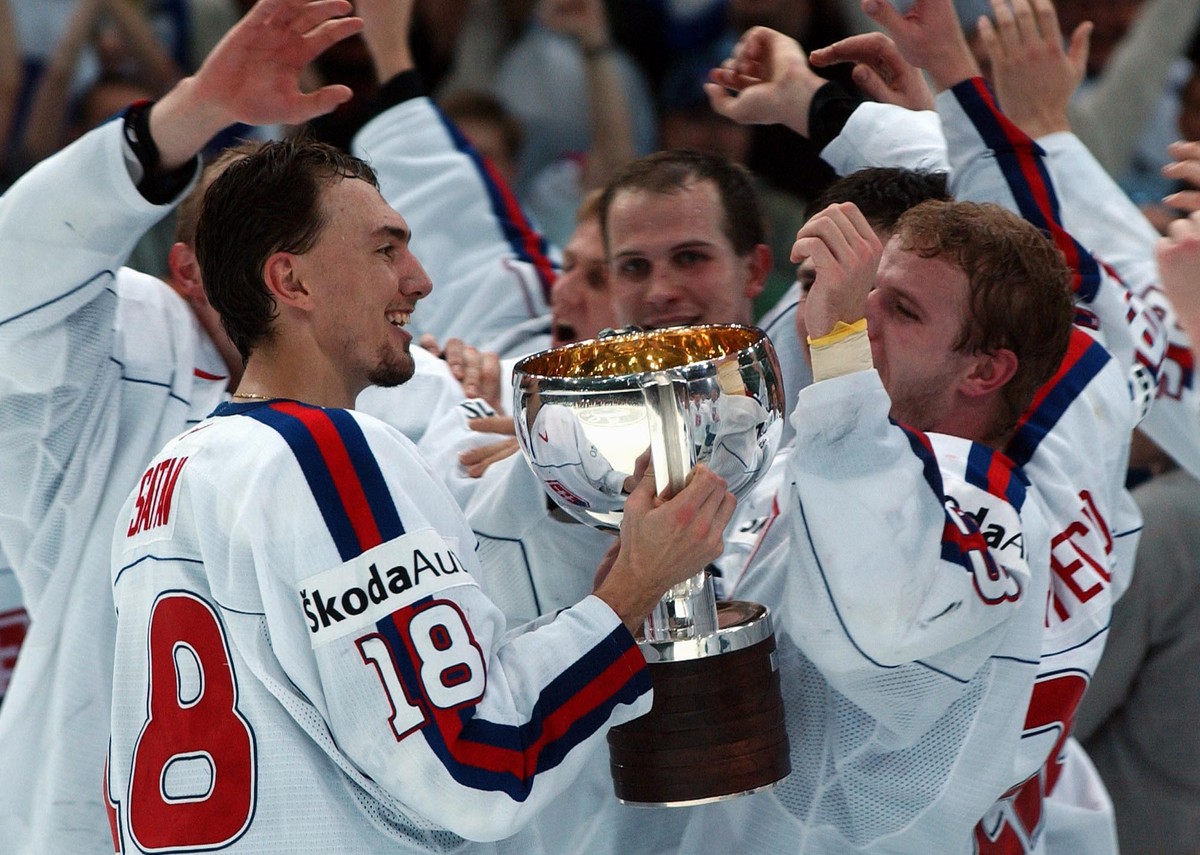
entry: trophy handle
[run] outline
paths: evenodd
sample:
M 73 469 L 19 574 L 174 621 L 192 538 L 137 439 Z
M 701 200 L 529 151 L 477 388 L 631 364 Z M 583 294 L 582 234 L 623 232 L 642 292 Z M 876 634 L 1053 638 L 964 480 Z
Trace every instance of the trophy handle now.
M 683 489 L 694 462 L 688 416 L 689 397 L 687 382 L 670 379 L 662 373 L 656 373 L 642 384 L 643 398 L 647 409 L 651 452 L 657 492 L 661 492 L 669 486 L 674 494 Z M 702 570 L 695 576 L 671 588 L 661 599 L 644 623 L 644 636 L 647 641 L 667 641 L 694 638 L 714 633 L 717 629 L 717 612 L 714 592 Z

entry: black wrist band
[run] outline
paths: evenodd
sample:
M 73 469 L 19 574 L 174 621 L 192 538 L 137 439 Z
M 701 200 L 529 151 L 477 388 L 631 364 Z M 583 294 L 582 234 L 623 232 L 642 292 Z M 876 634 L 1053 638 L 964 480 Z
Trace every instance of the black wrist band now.
M 161 156 L 150 132 L 150 110 L 154 102 L 145 100 L 132 103 L 127 109 L 123 119 L 123 136 L 142 169 L 142 176 L 136 185 L 139 192 L 145 199 L 153 204 L 160 205 L 174 200 L 189 184 L 198 166 L 198 157 L 193 159 L 173 170 L 165 173 L 161 167 Z
M 130 104 L 125 113 L 123 130 L 125 139 L 142 168 L 143 176 L 156 172 L 160 163 L 160 154 L 150 132 L 149 121 L 150 109 L 154 102 L 147 100 L 140 100 Z
M 860 95 L 850 92 L 834 81 L 828 81 L 817 90 L 810 105 L 809 116 L 809 138 L 818 149 L 822 149 L 838 136 L 854 111 L 864 100 Z

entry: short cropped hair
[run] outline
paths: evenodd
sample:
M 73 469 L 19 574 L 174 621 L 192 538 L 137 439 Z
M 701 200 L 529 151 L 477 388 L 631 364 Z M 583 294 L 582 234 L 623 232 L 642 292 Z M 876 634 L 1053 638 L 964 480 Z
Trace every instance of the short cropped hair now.
M 1017 372 L 1003 390 L 1008 423 L 996 426 L 997 436 L 1008 433 L 1031 403 L 1036 391 L 1056 373 L 1067 351 L 1074 314 L 1069 271 L 1062 253 L 1040 230 L 1017 215 L 994 204 L 928 201 L 908 210 L 899 219 L 895 232 L 900 248 L 926 258 L 941 258 L 962 270 L 969 280 L 970 302 L 956 350 L 972 353 L 993 353 L 1002 348 L 1012 351 L 1018 359 Z
M 277 307 L 265 284 L 262 271 L 269 256 L 280 251 L 302 254 L 313 247 L 327 222 L 322 199 L 326 189 L 341 180 L 358 178 L 378 188 L 377 176 L 367 163 L 327 144 L 303 139 L 272 142 L 230 164 L 206 191 L 197 224 L 195 246 L 207 298 L 221 318 L 222 324 L 245 362 L 255 347 L 270 340 Z
M 869 167 L 854 172 L 838 179 L 829 185 L 809 203 L 805 214 L 809 218 L 833 204 L 850 202 L 856 205 L 873 228 L 892 231 L 902 214 L 910 208 L 929 200 L 950 200 L 947 173 L 941 172 L 921 171 L 896 167 Z
M 765 219 L 752 177 L 747 169 L 719 155 L 683 149 L 656 152 L 630 162 L 606 186 L 599 202 L 602 237 L 607 251 L 609 247 L 607 216 L 617 194 L 623 191 L 642 191 L 664 195 L 679 192 L 700 181 L 711 181 L 717 189 L 723 212 L 722 230 L 739 256 L 747 256 L 757 245 L 765 242 Z

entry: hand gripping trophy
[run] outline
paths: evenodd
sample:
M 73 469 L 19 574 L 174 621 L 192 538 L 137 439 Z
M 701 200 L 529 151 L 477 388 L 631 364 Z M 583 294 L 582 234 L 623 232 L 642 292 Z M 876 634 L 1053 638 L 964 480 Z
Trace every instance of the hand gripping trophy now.
M 598 338 L 545 351 L 522 360 L 514 370 L 514 417 L 522 450 L 556 504 L 579 521 L 602 528 L 619 528 L 625 494 L 651 460 L 658 491 L 681 489 L 694 464 L 704 462 L 741 498 L 768 468 L 782 434 L 783 388 L 774 348 L 761 329 L 734 325 L 706 325 L 655 330 L 605 332 Z M 716 602 L 711 581 L 702 573 L 668 591 L 647 620 L 639 646 L 651 669 L 655 704 L 648 715 L 609 731 L 610 763 L 617 797 L 628 804 L 691 805 L 745 794 L 778 783 L 791 771 L 770 615 L 763 605 L 740 601 Z

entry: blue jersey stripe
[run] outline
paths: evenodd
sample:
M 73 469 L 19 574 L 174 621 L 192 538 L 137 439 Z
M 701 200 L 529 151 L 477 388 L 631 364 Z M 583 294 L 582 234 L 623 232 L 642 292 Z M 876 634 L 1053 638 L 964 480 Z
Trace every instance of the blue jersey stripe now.
M 1112 358 L 1103 346 L 1080 331 L 1075 338 L 1087 337 L 1090 342 L 1078 355 L 1069 350 L 1064 369 L 1039 392 L 1039 399 L 1031 410 L 1027 412 L 1004 452 L 1019 466 L 1023 466 L 1030 461 L 1042 441 L 1051 431 L 1066 411 Z
M 216 414 L 238 412 L 272 428 L 285 440 L 299 464 L 341 558 L 350 560 L 378 544 L 402 535 L 404 531 L 389 492 L 360 428 L 345 411 L 323 409 L 288 401 L 263 405 L 224 405 Z M 315 417 L 329 417 L 336 430 L 331 437 L 335 452 L 340 452 L 351 461 L 351 468 L 334 470 L 313 429 L 306 421 L 306 412 Z M 361 491 L 365 498 L 372 528 L 378 531 L 378 536 L 364 536 L 362 512 L 349 507 L 338 488 L 338 479 Z
M 640 659 L 629 634 L 620 627 L 543 688 L 527 722 L 520 725 L 499 724 L 481 719 L 475 706 L 446 711 L 438 710 L 423 699 L 429 719 L 420 733 L 451 776 L 460 784 L 477 790 L 503 792 L 517 802 L 527 799 L 536 775 L 558 766 L 571 750 L 602 727 L 618 704 L 631 704 L 652 688 L 648 670 L 642 667 L 612 679 L 613 668 L 632 651 Z M 423 697 L 415 658 L 407 654 L 408 646 L 399 627 L 403 620 L 386 619 L 376 625 L 379 632 L 398 654 L 394 657 L 402 679 L 414 697 Z M 565 722 L 555 722 L 558 735 L 547 739 L 545 732 L 548 719 L 574 705 L 581 707 Z M 403 610 L 401 616 L 421 607 L 423 601 Z
M 502 182 L 452 121 L 438 110 L 438 114 L 457 149 L 471 159 L 477 170 L 489 198 L 494 215 L 509 245 L 518 258 L 530 264 L 537 272 L 544 296 L 548 300 L 557 273 L 549 257 L 549 250 L 546 240 L 531 224 L 509 189 Z
M 1045 232 L 1063 253 L 1075 278 L 1074 289 L 1077 297 L 1086 301 L 1094 299 L 1099 289 L 1102 269 L 1093 256 L 1062 228 L 1059 202 L 1045 162 L 1045 151 L 1000 112 L 986 83 L 978 79 L 957 84 L 953 91 L 964 111 L 993 154 L 1012 193 L 1021 216 Z

